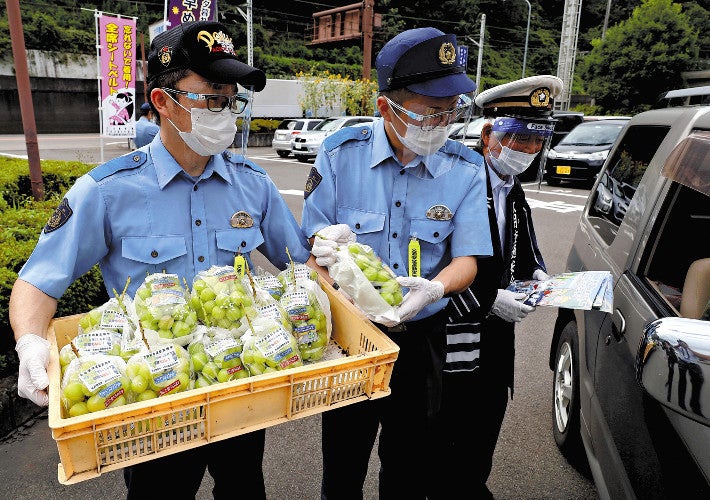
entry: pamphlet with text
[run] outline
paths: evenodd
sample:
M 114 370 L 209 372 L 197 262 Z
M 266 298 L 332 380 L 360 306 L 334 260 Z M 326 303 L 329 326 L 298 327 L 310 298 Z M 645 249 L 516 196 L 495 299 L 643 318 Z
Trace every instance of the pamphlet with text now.
M 554 275 L 545 281 L 533 280 L 514 281 L 507 289 L 517 292 L 524 293 L 528 296 L 523 302 L 529 305 L 552 306 L 572 309 L 595 310 L 611 313 L 613 305 L 613 284 L 611 273 L 607 271 L 588 271 L 584 272 L 571 272 Z

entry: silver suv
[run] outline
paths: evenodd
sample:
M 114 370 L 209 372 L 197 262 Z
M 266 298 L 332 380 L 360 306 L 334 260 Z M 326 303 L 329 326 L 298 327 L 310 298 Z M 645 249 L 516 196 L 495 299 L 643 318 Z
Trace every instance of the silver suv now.
M 297 135 L 304 131 L 312 129 L 323 120 L 321 119 L 284 119 L 278 126 L 274 133 L 272 143 L 272 147 L 280 157 L 285 158 L 290 154 L 291 148 L 291 140 Z
M 305 162 L 316 157 L 321 144 L 325 137 L 345 127 L 367 123 L 374 121 L 374 117 L 370 116 L 341 116 L 339 117 L 331 117 L 325 119 L 312 130 L 299 135 L 293 138 L 291 142 L 291 151 L 296 159 L 302 162 Z
M 550 352 L 550 367 L 553 372 L 552 397 L 553 432 L 556 443 L 569 462 L 579 468 L 589 467 L 601 498 L 710 498 L 710 324 L 708 320 L 710 291 L 710 106 L 687 106 L 646 111 L 633 117 L 615 142 L 586 203 L 567 262 L 567 271 L 609 270 L 614 280 L 613 313 L 559 309 Z

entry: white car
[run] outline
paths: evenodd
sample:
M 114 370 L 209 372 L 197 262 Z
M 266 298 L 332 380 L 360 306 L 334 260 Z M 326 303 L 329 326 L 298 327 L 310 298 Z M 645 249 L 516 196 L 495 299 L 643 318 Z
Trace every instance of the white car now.
M 297 135 L 304 131 L 313 129 L 316 125 L 322 121 L 321 119 L 286 119 L 280 123 L 274 134 L 272 142 L 272 147 L 280 157 L 284 158 L 288 156 L 291 150 L 291 140 Z
M 302 162 L 315 158 L 324 138 L 342 128 L 360 124 L 372 122 L 375 118 L 371 116 L 342 116 L 326 118 L 311 130 L 303 132 L 291 140 L 291 152 L 295 158 Z

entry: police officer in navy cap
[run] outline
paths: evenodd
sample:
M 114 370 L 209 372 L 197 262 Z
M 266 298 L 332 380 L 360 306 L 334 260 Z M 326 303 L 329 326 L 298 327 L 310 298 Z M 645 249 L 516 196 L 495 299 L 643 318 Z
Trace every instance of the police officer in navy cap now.
M 152 112 L 149 103 L 146 102 L 141 105 L 140 110 L 141 115 L 135 126 L 136 133 L 136 137 L 134 138 L 134 142 L 137 148 L 143 147 L 151 142 L 159 130 L 159 126 L 152 121 Z
M 485 172 L 481 155 L 448 138 L 449 126 L 469 112 L 474 84 L 458 60 L 456 37 L 429 27 L 404 31 L 385 44 L 376 59 L 379 93 L 376 104 L 381 117 L 370 124 L 346 128 L 328 137 L 323 143 L 307 180 L 302 221 L 302 232 L 314 239 L 312 252 L 321 266 L 333 265 L 335 246 L 353 240 L 368 245 L 398 276 L 397 280 L 406 292 L 398 311 L 400 321 L 377 325 L 397 343 L 400 349 L 390 382 L 391 396 L 325 412 L 322 417 L 323 499 L 360 499 L 371 452 L 379 428 L 379 499 L 424 498 L 437 488 L 438 479 L 431 472 L 433 446 L 429 424 L 440 403 L 442 366 L 444 362 L 447 295 L 465 290 L 476 276 L 478 256 L 492 255 L 485 196 Z M 410 275 L 410 246 L 420 249 L 421 270 Z
M 489 89 L 476 96 L 476 103 L 489 119 L 482 129 L 480 141 L 486 164 L 490 228 L 494 252 L 493 257 L 480 260 L 478 273 L 473 283 L 464 293 L 453 296 L 446 310 L 449 320 L 447 327 L 448 350 L 444 369 L 442 406 L 437 425 L 440 448 L 436 454 L 441 483 L 436 498 L 493 498 L 486 484 L 491 470 L 494 451 L 507 406 L 508 393 L 513 394 L 514 326 L 536 308 L 524 303 L 525 295 L 505 289 L 514 280 L 544 280 L 549 277 L 536 240 L 531 211 L 516 175 L 525 170 L 545 147 L 552 135 L 554 123 L 550 119 L 554 98 L 562 91 L 562 80 L 549 74 L 525 78 Z
M 10 319 L 17 341 L 19 361 L 18 393 L 39 405 L 47 405 L 49 345 L 44 335 L 60 298 L 73 281 L 99 263 L 106 290 L 122 290 L 128 277 L 132 278 L 127 292 L 131 297 L 148 273 L 170 272 L 191 284 L 196 274 L 213 266 L 232 265 L 238 252 L 251 264 L 250 253 L 256 249 L 282 270 L 290 259 L 317 267 L 309 251 L 310 247 L 289 209 L 266 172 L 244 156 L 228 151 L 236 132 L 235 122 L 249 103 L 249 96 L 238 92 L 237 84 L 257 92 L 265 87 L 265 73 L 238 60 L 229 32 L 220 22 L 196 21 L 181 24 L 155 37 L 148 58 L 148 90 L 151 104 L 163 126 L 151 144 L 105 163 L 76 180 L 41 233 L 37 246 L 21 270 L 10 297 Z M 207 468 L 214 479 L 214 498 L 265 499 L 262 465 L 265 431 L 261 430 L 137 464 L 124 469 L 129 498 L 194 499 Z

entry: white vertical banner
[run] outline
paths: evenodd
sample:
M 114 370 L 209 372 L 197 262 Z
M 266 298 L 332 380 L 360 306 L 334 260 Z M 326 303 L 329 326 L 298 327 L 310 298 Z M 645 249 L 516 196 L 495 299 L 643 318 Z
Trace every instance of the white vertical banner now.
M 136 19 L 115 17 L 99 14 L 98 27 L 99 59 L 100 75 L 102 136 L 118 138 L 135 138 L 135 122 L 136 52 Z

